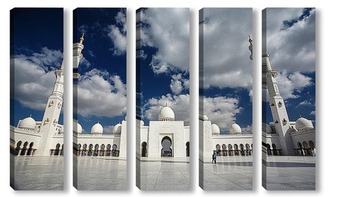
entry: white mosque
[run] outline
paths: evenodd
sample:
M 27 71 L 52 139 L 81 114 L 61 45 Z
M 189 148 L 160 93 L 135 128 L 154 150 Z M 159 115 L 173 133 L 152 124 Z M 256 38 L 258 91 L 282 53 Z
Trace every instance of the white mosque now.
M 64 126 L 58 123 L 59 117 L 63 105 L 64 75 L 64 66 L 62 65 L 60 69 L 55 71 L 56 79 L 53 91 L 47 102 L 44 114 L 42 121 L 36 121 L 30 116 L 19 121 L 16 127 L 10 125 L 10 135 L 11 141 L 10 148 L 12 155 L 45 156 L 63 155 L 64 143 Z M 117 157 L 126 158 L 126 130 L 127 128 L 125 120 L 115 125 L 113 129 L 113 133 L 106 133 L 99 122 L 92 126 L 90 132 L 86 132 L 76 120 L 73 120 L 73 151 L 75 155 L 82 156 L 92 156 Z M 84 37 L 84 35 L 80 38 L 80 42 L 73 44 L 73 65 L 74 73 L 73 75 L 75 83 L 79 77 L 77 70 L 79 63 L 83 56 L 82 54 Z
M 52 93 L 49 97 L 47 103 L 42 120 L 38 121 L 34 120 L 31 116 L 25 118 L 19 121 L 16 127 L 11 125 L 10 128 L 10 150 L 13 155 L 35 155 L 42 156 L 59 155 L 63 155 L 64 143 L 64 126 L 58 123 L 61 110 L 63 106 L 64 76 L 63 78 L 64 68 L 62 64 L 61 68 L 55 71 L 56 80 L 54 86 Z
M 111 157 L 115 157 L 126 158 L 127 126 L 126 118 L 122 122 L 115 125 L 112 133 L 105 132 L 103 126 L 98 122 L 92 126 L 90 132 L 86 132 L 86 130 L 81 126 L 77 120 L 73 120 L 73 151 L 74 155 L 79 156 L 88 156 Z M 84 40 L 84 34 L 80 37 L 80 42 L 74 43 L 73 48 L 73 65 L 74 91 L 76 92 L 77 81 L 79 77 L 78 68 L 80 61 L 83 58 L 82 51 L 84 48 L 83 42 Z M 77 105 L 75 97 L 73 105 L 75 110 Z
M 311 120 L 301 117 L 295 121 L 290 121 L 289 119 L 284 100 L 279 93 L 278 85 L 275 78 L 277 73 L 271 66 L 268 53 L 262 56 L 262 81 L 263 93 L 268 91 L 268 98 L 269 104 L 272 114 L 273 122 L 267 123 L 263 123 L 262 127 L 263 141 L 263 151 L 264 155 L 280 155 L 293 156 L 297 155 L 302 156 L 316 156 L 315 129 Z

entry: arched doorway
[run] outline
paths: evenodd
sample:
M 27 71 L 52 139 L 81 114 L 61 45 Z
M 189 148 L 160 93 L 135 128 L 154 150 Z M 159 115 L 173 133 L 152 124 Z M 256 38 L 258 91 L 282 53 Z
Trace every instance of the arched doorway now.
M 119 156 L 117 152 L 117 145 L 115 144 L 113 144 L 112 149 L 112 156 L 116 157 Z
M 60 144 L 58 143 L 57 142 L 56 147 L 54 153 L 54 155 L 59 155 L 60 148 Z
M 270 144 L 267 144 L 266 146 L 267 150 L 267 154 L 270 155 L 272 155 L 271 148 Z
M 100 156 L 104 156 L 105 146 L 103 143 L 101 146 L 100 152 Z
M 15 155 L 18 155 L 19 154 L 21 149 L 22 141 L 18 141 L 16 146 Z
M 173 155 L 171 147 L 172 145 L 172 141 L 170 137 L 166 136 L 161 140 L 161 145 L 162 147 L 161 152 L 161 156 L 164 157 L 172 157 Z
M 239 154 L 238 145 L 236 144 L 234 144 L 234 150 L 235 156 L 239 156 Z
M 233 148 L 232 144 L 229 144 L 228 146 L 229 156 L 233 156 Z
M 216 146 L 216 150 L 217 156 L 221 156 L 221 147 L 218 143 Z
M 190 155 L 190 142 L 187 142 L 186 145 L 186 157 L 189 157 Z
M 28 142 L 26 141 L 23 145 L 23 147 L 21 151 L 21 154 L 19 155 L 26 155 L 27 148 Z
M 250 155 L 251 155 L 250 145 L 248 143 L 244 146 L 246 146 L 246 152 L 247 156 Z
M 99 144 L 95 144 L 94 150 L 94 154 L 92 155 L 97 156 L 99 155 Z
M 62 155 L 63 157 L 64 153 L 64 145 L 63 143 L 60 151 L 60 155 Z
M 111 154 L 111 146 L 109 143 L 107 146 L 106 156 L 110 156 Z
M 93 144 L 90 144 L 88 150 L 88 156 L 92 156 L 93 146 Z
M 309 145 L 311 153 L 312 156 L 316 156 L 315 146 L 313 141 L 310 140 L 309 143 Z
M 272 149 L 273 155 L 277 155 L 277 149 L 275 144 L 273 142 L 272 146 Z
M 310 149 L 308 144 L 305 140 L 303 143 L 304 154 L 307 156 L 311 155 L 310 154 Z
M 227 156 L 227 152 L 226 148 L 227 148 L 225 144 L 222 144 L 222 154 L 223 156 Z
M 242 144 L 240 144 L 240 148 L 241 156 L 245 156 L 244 145 Z
M 147 142 L 143 141 L 145 142 L 142 142 L 141 147 L 141 157 L 147 157 Z
M 302 144 L 300 142 L 296 143 L 298 144 L 298 153 L 299 155 L 303 155 Z

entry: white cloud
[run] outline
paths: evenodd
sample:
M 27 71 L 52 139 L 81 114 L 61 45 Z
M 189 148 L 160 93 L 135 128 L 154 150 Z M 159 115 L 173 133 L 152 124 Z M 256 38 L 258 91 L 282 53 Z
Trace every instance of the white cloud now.
M 126 50 L 127 43 L 126 32 L 126 17 L 124 13 L 120 12 L 117 13 L 119 14 L 115 17 L 117 25 L 109 25 L 108 27 L 108 31 L 109 29 L 108 35 L 112 41 L 113 43 L 114 48 L 113 49 L 113 53 L 116 55 L 121 55 L 125 54 Z M 119 24 L 119 27 L 121 24 L 122 28 L 118 27 Z
M 310 114 L 311 115 L 316 115 L 316 112 L 315 111 L 311 111 Z
M 305 106 L 312 105 L 310 101 L 305 100 L 301 102 L 297 105 L 300 106 Z
M 184 121 L 188 123 L 190 119 L 190 97 L 188 94 L 176 95 L 172 95 L 169 94 L 165 95 L 160 96 L 162 97 L 156 98 L 152 98 L 148 100 L 144 107 L 144 116 L 149 120 L 158 120 L 158 114 L 162 107 L 167 106 L 168 106 L 173 109 L 173 110 L 175 114 L 175 120 L 180 120 Z
M 200 103 L 200 108 L 203 107 L 203 113 L 208 116 L 209 120 L 213 123 L 218 125 L 222 131 L 223 130 L 228 131 L 233 123 L 235 123 L 236 117 L 235 119 L 236 115 L 240 113 L 242 109 L 243 108 L 239 107 L 238 108 L 239 100 L 235 98 L 221 97 L 205 97 L 199 101 L 204 103 Z
M 249 48 L 248 36 L 252 34 L 252 9 L 230 9 L 232 8 L 212 9 L 204 9 L 203 17 L 205 18 L 205 22 L 201 23 L 200 31 L 203 30 L 203 43 L 200 43 L 200 47 L 203 47 L 203 66 L 203 74 L 204 88 L 215 87 L 222 88 L 229 87 L 234 88 L 241 87 L 249 89 L 252 89 L 253 75 L 252 64 L 249 58 L 250 54 Z
M 267 51 L 270 55 L 270 60 L 273 68 L 277 70 L 285 70 L 289 73 L 297 71 L 302 72 L 311 72 L 315 71 L 315 60 L 316 56 L 315 51 L 315 10 L 311 11 L 309 16 L 299 21 L 289 28 L 284 30 L 283 20 L 292 20 L 302 15 L 303 9 L 299 8 L 295 9 L 291 8 L 271 8 L 267 10 L 266 30 L 267 29 Z
M 127 40 L 126 33 L 127 29 L 126 24 L 126 16 L 124 13 L 120 12 L 119 11 L 116 17 L 115 16 L 116 24 L 117 25 L 109 25 L 108 28 L 108 35 L 112 41 L 114 46 L 113 51 L 114 55 L 121 55 L 125 54 L 127 46 Z M 122 28 L 119 27 L 121 26 Z
M 153 70 L 153 72 L 159 74 L 169 72 L 175 70 L 187 71 L 189 67 L 189 19 L 190 21 L 189 9 L 185 8 L 152 8 L 141 11 L 141 22 L 148 25 L 144 25 L 140 28 L 141 46 L 148 46 L 157 48 L 157 52 L 152 56 L 152 60 L 150 64 Z
M 181 73 L 177 74 L 172 75 L 172 77 L 170 87 L 173 93 L 177 95 L 178 94 L 180 94 L 183 90 L 188 89 L 189 89 L 189 80 L 184 78 L 183 78 Z
M 313 85 L 312 80 L 313 79 L 309 77 L 304 75 L 299 72 L 295 72 L 291 74 L 287 74 L 287 73 L 288 72 L 284 71 L 283 72 L 278 75 L 277 75 L 276 79 L 281 96 L 286 100 L 287 99 L 292 98 L 296 98 L 300 97 L 300 93 L 303 88 Z
M 18 100 L 23 106 L 33 109 L 38 110 L 43 110 L 45 109 L 48 97 L 51 95 L 56 78 L 53 70 L 61 66 L 63 56 L 62 52 L 55 50 L 51 50 L 45 47 L 41 51 L 41 53 L 34 53 L 30 56 L 24 55 L 16 55 L 11 58 L 11 63 L 13 67 L 14 75 L 12 76 L 13 80 L 12 84 L 14 91 L 14 99 Z
M 79 80 L 77 92 L 78 92 L 78 114 L 84 117 L 94 116 L 98 116 L 113 117 L 123 115 L 126 111 L 126 105 L 127 101 L 126 92 L 126 86 L 121 80 L 119 76 L 115 75 L 111 76 L 108 72 L 94 69 L 81 76 Z

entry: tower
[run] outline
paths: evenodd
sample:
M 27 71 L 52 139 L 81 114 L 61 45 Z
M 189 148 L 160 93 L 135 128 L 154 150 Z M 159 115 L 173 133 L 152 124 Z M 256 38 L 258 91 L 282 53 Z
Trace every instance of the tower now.
M 81 59 L 83 58 L 82 51 L 84 48 L 83 42 L 84 40 L 84 34 L 82 34 L 81 38 L 80 36 L 80 41 L 78 43 L 74 43 L 73 46 L 73 79 L 78 79 L 80 75 L 79 74 L 78 69 L 80 62 Z
M 56 145 L 51 143 L 54 135 L 63 132 L 57 127 L 61 110 L 63 106 L 64 79 L 64 67 L 62 63 L 61 68 L 55 71 L 56 80 L 54 86 L 52 93 L 48 99 L 43 118 L 41 123 L 40 130 L 42 136 L 41 137 L 39 148 L 36 155 L 49 156 L 50 154 L 50 149 L 55 149 Z
M 288 131 L 290 127 L 290 124 L 287 111 L 285 105 L 284 99 L 281 97 L 276 80 L 277 72 L 272 69 L 269 58 L 269 54 L 265 54 L 262 58 L 263 83 L 263 87 L 267 88 L 269 95 L 269 104 L 272 114 L 272 116 L 276 131 L 279 136 L 279 138 L 283 154 L 286 155 L 293 155 L 294 153 L 293 147 L 290 136 Z

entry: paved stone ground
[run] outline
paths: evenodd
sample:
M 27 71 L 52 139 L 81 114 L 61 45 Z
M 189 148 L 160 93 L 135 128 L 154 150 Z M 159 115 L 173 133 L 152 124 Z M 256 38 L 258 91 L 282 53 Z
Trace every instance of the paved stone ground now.
M 161 191 L 184 191 L 190 189 L 190 163 L 182 161 L 175 162 L 177 161 L 141 161 L 137 160 L 139 166 L 137 166 L 137 170 L 139 169 L 141 173 L 136 173 L 137 177 L 140 181 L 140 190 Z
M 43 157 L 21 156 L 12 156 L 11 154 L 11 158 L 14 161 L 11 166 L 11 171 L 12 175 L 10 181 L 11 186 L 16 190 L 63 190 L 64 184 L 64 157 L 62 156 Z
M 128 184 L 127 171 L 126 160 L 110 157 L 76 157 L 78 162 L 77 175 L 73 181 L 77 183 L 77 189 L 80 190 L 127 190 Z
M 217 157 L 217 164 L 199 162 L 199 165 L 203 165 L 203 169 L 200 168 L 200 173 L 203 172 L 203 178 L 201 186 L 204 190 L 211 191 L 218 191 L 241 190 L 252 190 L 253 176 L 252 156 L 246 157 L 238 156 L 240 157 Z
M 263 161 L 263 166 L 262 170 L 263 174 L 263 183 L 264 187 L 268 190 L 315 190 L 316 184 L 316 167 L 315 163 L 316 157 L 303 157 L 299 156 L 295 157 L 274 156 L 270 156 L 266 159 L 269 161 Z

